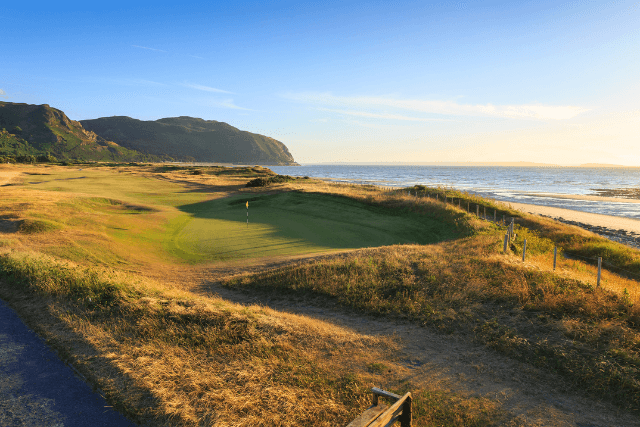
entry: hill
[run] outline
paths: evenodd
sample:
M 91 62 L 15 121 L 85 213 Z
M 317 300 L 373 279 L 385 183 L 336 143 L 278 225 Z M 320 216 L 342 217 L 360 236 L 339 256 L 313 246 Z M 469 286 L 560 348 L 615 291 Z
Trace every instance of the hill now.
M 80 123 L 69 119 L 65 113 L 46 104 L 38 105 L 4 102 L 0 102 L 0 156 L 11 156 L 16 157 L 28 155 L 36 156 L 50 154 L 61 160 L 73 159 L 103 161 L 162 160 L 160 156 L 149 156 L 126 148 L 84 129 Z
M 86 129 L 127 148 L 154 155 L 169 156 L 177 160 L 186 161 L 212 162 L 242 164 L 281 165 L 297 165 L 284 144 L 272 138 L 262 135 L 240 130 L 226 123 L 184 116 L 171 118 L 165 118 L 154 121 L 143 121 L 124 116 L 110 117 L 80 121 Z

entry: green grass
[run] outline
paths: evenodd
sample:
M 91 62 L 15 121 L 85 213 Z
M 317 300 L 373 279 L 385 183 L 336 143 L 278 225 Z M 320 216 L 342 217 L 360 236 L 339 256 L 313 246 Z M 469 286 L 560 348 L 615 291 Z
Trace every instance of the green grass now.
M 87 171 L 73 168 L 67 171 L 55 171 L 51 175 L 30 177 L 25 180 L 28 185 L 36 190 L 46 190 L 70 193 L 94 197 L 114 199 L 119 203 L 124 202 L 139 205 L 149 204 L 164 206 L 175 206 L 183 204 L 192 203 L 205 199 L 208 195 L 187 186 L 142 176 L 137 176 L 126 173 L 118 173 L 111 170 L 93 170 Z
M 85 227 L 100 231 L 122 243 L 131 246 L 142 246 L 151 251 L 164 250 L 176 260 L 199 263 L 280 255 L 293 255 L 406 243 L 426 244 L 456 238 L 459 234 L 439 219 L 403 208 L 387 207 L 343 197 L 315 193 L 285 192 L 274 194 L 249 194 L 215 199 L 214 189 L 208 191 L 200 186 L 163 181 L 151 177 L 139 176 L 105 170 L 71 170 L 55 172 L 49 175 L 31 175 L 26 180 L 29 188 L 75 194 L 75 198 L 62 200 L 58 204 L 62 221 L 70 226 Z M 52 248 L 48 252 L 59 256 L 66 253 L 73 261 L 80 261 L 82 251 L 77 247 L 63 250 Z M 249 225 L 247 226 L 246 201 L 249 201 Z
M 60 225 L 51 221 L 36 219 L 25 219 L 20 221 L 18 229 L 21 233 L 31 234 L 48 232 L 60 229 L 61 227 Z
M 204 309 L 192 301 L 182 301 L 104 274 L 111 267 L 127 267 L 127 271 L 150 271 L 152 266 L 166 267 L 184 262 L 199 263 L 411 243 L 417 246 L 390 246 L 359 251 L 343 257 L 269 271 L 227 282 L 228 286 L 295 297 L 308 293 L 317 302 L 339 303 L 353 311 L 404 319 L 489 346 L 504 354 L 563 376 L 569 384 L 632 410 L 640 410 L 639 312 L 630 295 L 595 288 L 586 282 L 525 265 L 512 256 L 502 254 L 503 229 L 477 220 L 456 208 L 429 200 L 395 194 L 390 195 L 359 187 L 346 197 L 312 192 L 322 188 L 295 184 L 300 191 L 258 192 L 241 188 L 256 170 L 243 168 L 237 181 L 228 180 L 214 187 L 227 173 L 193 176 L 192 169 L 158 180 L 147 169 L 127 168 L 90 170 L 47 168 L 48 175 L 29 173 L 23 186 L 9 186 L 0 214 L 7 218 L 28 218 L 32 234 L 18 233 L 0 242 L 0 274 L 18 302 L 26 291 L 35 298 L 57 298 L 57 316 L 82 331 L 90 324 L 121 347 L 104 348 L 105 354 L 145 358 L 146 363 L 122 362 L 123 372 L 136 372 L 139 387 L 156 391 L 172 389 L 158 408 L 172 408 L 173 395 L 190 396 L 193 413 L 182 413 L 183 421 L 210 412 L 210 402 L 203 404 L 199 392 L 215 397 L 211 383 L 201 383 L 202 376 L 224 374 L 214 382 L 225 391 L 231 386 L 245 387 L 246 377 L 264 371 L 254 384 L 270 383 L 296 391 L 283 402 L 312 401 L 312 396 L 336 399 L 334 419 L 346 421 L 364 408 L 369 397 L 366 377 L 389 375 L 390 361 L 371 354 L 357 375 L 316 365 L 326 355 L 325 338 L 309 334 L 281 343 L 282 331 L 268 322 L 259 321 L 260 309 Z M 609 251 L 609 256 L 632 266 L 639 258 L 638 252 L 579 233 L 550 221 L 522 216 L 510 253 L 519 254 L 525 237 L 531 258 L 548 256 L 559 242 L 580 250 Z M 414 397 L 417 425 L 493 425 L 505 415 L 490 401 L 416 389 Z M 22 255 L 10 247 L 16 241 L 58 258 Z M 294 349 L 307 351 L 310 338 L 316 340 L 318 359 L 306 359 L 304 354 L 289 356 Z M 517 216 L 494 202 L 470 198 L 471 202 Z M 235 189 L 243 194 L 217 199 L 216 188 Z M 61 259 L 99 266 L 103 271 L 68 266 Z M 239 360 L 251 368 L 242 376 L 232 364 Z M 125 404 L 134 413 L 143 413 L 149 405 Z M 189 376 L 173 367 L 188 360 Z M 153 375 L 137 371 L 158 362 Z M 268 403 L 260 411 L 278 414 Z M 247 228 L 245 203 L 249 201 L 249 224 Z M 171 386 L 158 388 L 156 378 Z M 122 388 L 111 391 L 117 400 Z M 187 175 L 195 181 L 179 183 Z M 146 270 L 138 266 L 150 258 Z M 171 410 L 157 417 L 173 417 Z
M 174 231 L 167 247 L 170 252 L 191 262 L 296 254 L 407 243 L 427 244 L 453 238 L 457 235 L 436 220 L 411 212 L 400 212 L 346 198 L 314 193 L 286 192 L 269 195 L 236 196 L 177 207 L 190 216 L 177 216 L 169 225 Z M 249 201 L 249 226 L 246 222 L 246 201 Z

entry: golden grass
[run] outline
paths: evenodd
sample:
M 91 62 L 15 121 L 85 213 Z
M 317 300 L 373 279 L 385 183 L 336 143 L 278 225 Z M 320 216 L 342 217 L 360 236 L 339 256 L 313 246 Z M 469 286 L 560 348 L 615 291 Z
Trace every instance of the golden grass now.
M 151 240 L 138 239 L 136 248 L 110 230 L 124 227 L 123 236 L 168 219 L 167 211 L 160 209 L 140 215 L 113 215 L 126 204 L 146 207 L 144 201 L 101 195 L 107 202 L 95 199 L 96 195 L 11 186 L 4 187 L 0 213 L 0 294 L 107 395 L 111 403 L 137 421 L 150 425 L 344 425 L 369 404 L 368 387 L 383 381 L 397 391 L 413 391 L 418 425 L 491 425 L 508 419 L 495 401 L 413 386 L 381 366 L 395 366 L 396 341 L 359 334 L 324 322 L 255 306 L 247 307 L 189 292 L 198 286 L 172 278 L 163 284 L 144 277 L 186 273 L 191 281 L 201 272 L 171 262 Z M 188 185 L 195 195 L 295 191 L 327 193 L 400 210 L 409 210 L 441 219 L 444 227 L 456 227 L 465 238 L 428 246 L 398 246 L 360 250 L 340 258 L 283 268 L 231 281 L 227 285 L 282 293 L 322 295 L 349 307 L 391 318 L 401 317 L 449 333 L 480 341 L 510 356 L 564 375 L 570 382 L 601 396 L 610 395 L 625 407 L 638 410 L 639 323 L 638 282 L 604 271 L 601 291 L 593 289 L 594 266 L 563 258 L 553 274 L 548 246 L 558 243 L 592 256 L 594 248 L 603 247 L 631 266 L 640 256 L 614 244 L 603 245 L 594 235 L 545 219 L 522 215 L 501 204 L 450 191 L 446 193 L 522 218 L 532 251 L 524 265 L 518 258 L 520 239 L 511 244 L 509 254 L 501 254 L 503 230 L 443 202 L 364 186 L 348 186 L 311 180 L 279 184 L 264 189 L 243 187 L 249 179 L 272 174 L 258 169 L 167 168 L 156 166 L 114 166 L 115 173 Z M 23 220 L 54 222 L 59 227 L 26 234 L 11 225 Z M 27 166 L 10 169 L 34 174 L 60 169 Z M 105 171 L 98 166 L 85 169 L 87 173 Z M 443 196 L 446 189 L 424 189 Z
M 8 301 L 101 391 L 113 405 L 139 423 L 157 426 L 290 426 L 295 425 L 324 426 L 346 424 L 369 404 L 369 386 L 390 380 L 387 372 L 371 372 L 369 368 L 376 362 L 392 366 L 397 344 L 390 338 L 363 335 L 332 324 L 259 306 L 242 306 L 217 298 L 206 298 L 113 271 L 88 270 L 41 255 L 12 251 L 0 255 L 3 278 L 0 282 L 0 296 Z M 453 420 L 448 425 L 483 425 L 505 417 L 489 399 L 462 399 L 455 394 L 427 390 L 418 397 L 416 408 L 422 408 L 415 425 L 421 426 L 435 419 Z
M 539 256 L 523 263 L 513 254 L 501 254 L 501 231 L 497 230 L 456 241 L 427 246 L 399 246 L 357 251 L 338 259 L 286 268 L 245 277 L 229 280 L 226 286 L 283 292 L 319 294 L 365 312 L 388 316 L 408 318 L 417 323 L 432 326 L 446 333 L 455 333 L 486 344 L 505 354 L 564 375 L 573 383 L 601 397 L 615 397 L 617 403 L 636 410 L 640 408 L 640 381 L 637 368 L 640 364 L 640 307 L 620 294 L 601 289 L 581 280 L 581 274 L 591 274 L 587 269 L 582 273 L 575 269 L 584 264 L 566 261 L 561 267 L 567 274 L 552 274 Z M 607 280 L 613 282 L 612 275 L 606 275 Z

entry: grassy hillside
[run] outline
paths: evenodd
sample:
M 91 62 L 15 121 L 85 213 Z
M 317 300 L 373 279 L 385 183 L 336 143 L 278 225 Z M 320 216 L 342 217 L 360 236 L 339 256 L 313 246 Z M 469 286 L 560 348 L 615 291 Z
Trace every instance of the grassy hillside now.
M 369 404 L 368 387 L 385 383 L 392 391 L 414 393 L 415 425 L 479 426 L 522 425 L 520 415 L 502 407 L 500 399 L 436 389 L 413 378 L 394 335 L 361 334 L 337 324 L 256 305 L 238 305 L 211 294 L 211 272 L 223 266 L 233 273 L 260 259 L 353 250 L 334 257 L 223 279 L 226 288 L 249 293 L 246 299 L 282 297 L 289 308 L 301 303 L 338 315 L 340 307 L 365 322 L 373 316 L 393 326 L 398 318 L 418 329 L 422 327 L 486 345 L 498 353 L 565 378 L 565 386 L 637 413 L 640 408 L 640 322 L 638 281 L 604 270 L 602 287 L 595 289 L 593 265 L 562 256 L 555 273 L 551 266 L 552 247 L 609 257 L 631 269 L 640 259 L 640 253 L 571 226 L 516 212 L 497 202 L 447 190 L 419 187 L 420 198 L 402 191 L 384 192 L 374 187 L 347 186 L 302 179 L 259 187 L 244 187 L 249 180 L 275 176 L 265 168 L 210 168 L 126 165 L 114 167 L 0 166 L 0 173 L 20 173 L 4 188 L 0 209 L 0 295 L 106 395 L 112 405 L 144 425 L 344 425 Z M 474 213 L 476 204 L 517 219 L 517 238 L 502 252 L 503 226 L 476 217 L 466 206 Z M 521 262 L 522 239 L 527 237 L 529 257 Z M 461 202 L 442 203 L 445 192 Z M 249 201 L 249 223 L 247 228 L 245 201 Z
M 178 160 L 187 161 L 274 165 L 292 165 L 296 163 L 285 145 L 273 138 L 240 130 L 223 122 L 211 121 L 189 117 L 166 118 L 155 121 L 143 121 L 123 116 L 81 121 L 83 126 L 108 140 L 112 140 L 125 147 L 149 154 L 169 156 Z
M 80 123 L 69 119 L 63 112 L 47 105 L 39 105 L 19 104 L 0 101 L 0 156 L 6 156 L 17 157 L 27 155 L 43 155 L 50 154 L 61 160 L 74 159 L 100 161 L 123 161 L 162 160 L 159 156 L 146 155 L 120 146 L 84 129 Z

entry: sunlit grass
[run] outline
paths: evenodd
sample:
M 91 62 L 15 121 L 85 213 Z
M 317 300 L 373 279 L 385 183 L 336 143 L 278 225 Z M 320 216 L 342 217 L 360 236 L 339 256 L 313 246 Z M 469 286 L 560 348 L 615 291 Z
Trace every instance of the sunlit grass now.
M 187 292 L 191 285 L 182 275 L 227 260 L 249 261 L 254 258 L 364 248 L 339 258 L 279 269 L 225 281 L 229 287 L 284 296 L 310 295 L 331 306 L 337 302 L 352 311 L 407 321 L 483 343 L 504 354 L 566 377 L 567 382 L 630 409 L 639 410 L 640 311 L 638 282 L 603 269 L 601 289 L 595 289 L 595 265 L 562 257 L 562 250 L 591 257 L 599 256 L 632 272 L 640 259 L 638 251 L 547 219 L 520 214 L 497 202 L 445 189 L 417 188 L 420 198 L 402 191 L 386 192 L 374 187 L 340 185 L 310 180 L 299 180 L 258 189 L 243 187 L 249 179 L 273 174 L 255 167 L 242 169 L 133 166 L 78 168 L 22 166 L 23 184 L 4 187 L 0 208 L 1 294 L 55 342 L 121 409 L 137 419 L 156 425 L 328 425 L 345 424 L 369 404 L 368 387 L 390 374 L 394 341 L 360 335 L 329 324 L 256 306 L 245 307 Z M 493 425 L 508 419 L 496 401 L 419 388 L 413 390 L 417 425 Z M 490 224 L 465 211 L 475 212 L 474 203 L 517 219 L 517 238 L 502 253 L 503 226 Z M 460 206 L 441 203 L 444 193 L 460 199 Z M 561 247 L 556 272 L 552 270 L 553 246 Z M 529 254 L 523 264 L 520 254 L 525 237 Z M 182 290 L 143 277 L 159 277 Z M 391 386 L 394 392 L 406 391 L 401 381 Z M 244 202 L 250 200 L 249 227 Z M 21 223 L 29 224 L 30 230 L 18 230 Z

